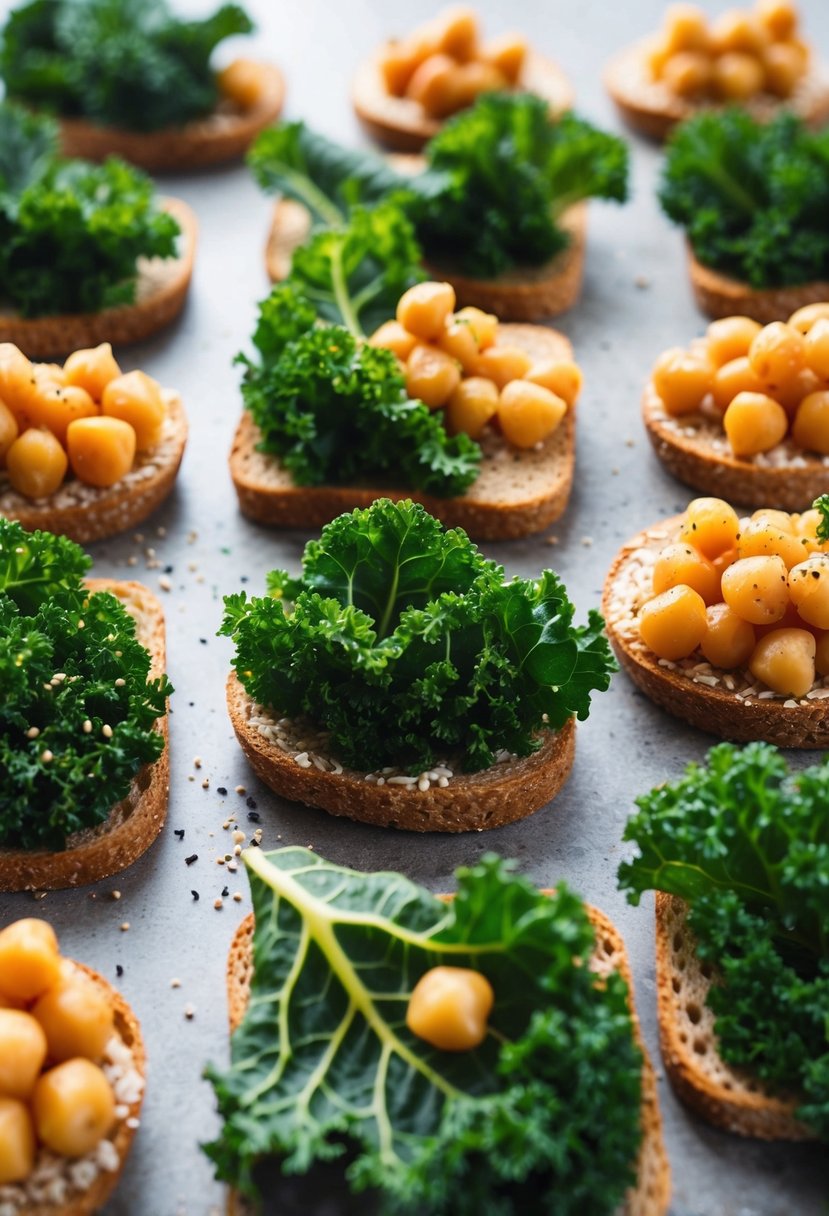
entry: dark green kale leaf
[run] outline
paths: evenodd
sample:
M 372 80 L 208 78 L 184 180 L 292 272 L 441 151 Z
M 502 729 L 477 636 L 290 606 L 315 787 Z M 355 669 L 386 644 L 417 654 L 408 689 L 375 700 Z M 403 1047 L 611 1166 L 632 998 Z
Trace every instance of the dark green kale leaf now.
M 641 1137 L 641 1053 L 634 1041 L 626 985 L 616 972 L 600 980 L 589 965 L 595 938 L 582 902 L 562 884 L 547 898 L 494 855 L 457 872 L 457 897 L 448 905 L 396 873 L 363 874 L 332 865 L 306 849 L 246 853 L 256 920 L 251 998 L 243 1022 L 233 1037 L 230 1069 L 209 1069 L 224 1122 L 219 1138 L 205 1148 L 220 1176 L 256 1199 L 255 1166 L 270 1155 L 288 1173 L 305 1173 L 321 1162 L 354 1155 L 345 1175 L 351 1191 L 378 1189 L 382 1216 L 429 1212 L 431 1216 L 504 1216 L 519 1211 L 527 1216 L 610 1216 L 635 1178 L 635 1160 Z M 418 980 L 437 964 L 474 968 L 489 979 L 495 998 L 485 1043 L 471 1052 L 440 1052 L 412 1034 L 405 1025 L 405 1007 Z
M 7 95 L 28 105 L 129 130 L 150 131 L 200 118 L 216 107 L 220 97 L 210 59 L 217 45 L 233 35 L 250 33 L 254 25 L 239 4 L 225 4 L 204 20 L 182 21 L 174 16 L 165 0 L 147 0 L 127 6 L 122 0 L 31 0 L 10 13 L 0 48 L 0 76 L 5 81 Z
M 396 764 L 417 772 L 458 754 L 469 772 L 490 766 L 502 749 L 524 756 L 540 747 L 544 730 L 560 728 L 570 716 L 587 717 L 592 690 L 607 688 L 614 667 L 598 613 L 591 613 L 587 627 L 573 626 L 573 608 L 558 577 L 548 570 L 537 580 L 505 580 L 503 568 L 485 559 L 461 530 L 446 530 L 419 505 L 379 500 L 367 509 L 343 515 L 324 528 L 321 537 L 307 546 L 299 579 L 277 571 L 269 577 L 270 598 L 248 600 L 246 594 L 228 596 L 221 633 L 234 638 L 237 649 L 233 664 L 250 696 L 282 715 L 307 717 L 330 734 L 331 751 L 350 766 L 364 771 Z
M 0 209 L 14 208 L 15 201 L 29 187 L 37 184 L 44 176 L 58 155 L 58 131 L 55 122 L 27 113 L 14 106 L 0 105 Z
M 677 126 L 669 141 L 660 194 L 661 205 L 669 217 L 684 228 L 697 258 L 703 263 L 758 288 L 793 285 L 829 277 L 829 131 L 810 132 L 795 115 L 785 112 L 769 123 L 759 123 L 739 109 L 703 113 Z
M 813 509 L 818 510 L 821 515 L 821 519 L 818 524 L 816 531 L 817 540 L 821 543 L 829 542 L 829 494 L 825 494 L 818 497 L 812 504 Z
M 791 774 L 782 753 L 768 744 L 753 743 L 740 750 L 726 743 L 709 750 L 706 766 L 690 765 L 681 780 L 661 786 L 637 799 L 638 813 L 628 822 L 624 839 L 636 842 L 638 855 L 619 867 L 619 882 L 635 904 L 644 890 L 657 889 L 680 897 L 690 904 L 689 923 L 696 937 L 699 957 L 717 967 L 724 983 L 712 986 L 708 999 L 717 1016 L 716 1027 L 724 1059 L 749 1069 L 775 1090 L 799 1089 L 805 1101 L 799 1113 L 823 1138 L 829 1138 L 829 1049 L 825 1032 L 829 977 L 829 762 Z

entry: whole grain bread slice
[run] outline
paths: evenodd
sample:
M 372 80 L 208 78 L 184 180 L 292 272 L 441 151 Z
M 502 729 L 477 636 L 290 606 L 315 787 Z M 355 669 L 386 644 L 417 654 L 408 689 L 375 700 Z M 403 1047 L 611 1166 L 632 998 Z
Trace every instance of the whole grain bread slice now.
M 118 345 L 141 341 L 168 325 L 182 311 L 191 281 L 197 238 L 197 221 L 194 211 L 181 200 L 168 198 L 163 201 L 164 209 L 174 216 L 181 228 L 181 245 L 177 258 L 139 259 L 135 302 L 91 313 L 24 318 L 12 311 L 0 309 L 0 342 L 13 343 L 33 360 L 65 355 L 73 351 L 107 342 Z
M 387 147 L 408 152 L 418 152 L 441 129 L 443 122 L 429 117 L 419 102 L 390 94 L 385 85 L 380 67 L 382 55 L 382 50 L 364 62 L 358 70 L 352 86 L 352 100 L 355 112 L 366 131 L 376 140 Z M 531 93 L 547 101 L 552 114 L 559 114 L 572 107 L 574 99 L 573 88 L 562 70 L 555 63 L 531 49 L 527 54 L 517 85 L 518 90 Z
M 225 99 L 206 117 L 186 124 L 150 132 L 135 132 L 76 118 L 60 119 L 61 150 L 65 156 L 98 161 L 114 154 L 148 171 L 177 171 L 201 168 L 241 158 L 255 138 L 263 129 L 278 119 L 284 103 L 285 81 L 276 65 L 244 60 L 245 67 L 257 73 L 259 86 L 258 96 L 251 106 L 243 108 Z
M 483 455 L 478 478 L 462 496 L 445 498 L 411 489 L 366 486 L 299 486 L 279 458 L 256 450 L 262 435 L 246 410 L 234 436 L 229 468 L 243 514 L 257 522 L 279 527 L 320 527 L 342 512 L 369 505 L 379 497 L 417 500 L 448 527 L 462 526 L 473 538 L 490 540 L 521 537 L 541 531 L 563 514 L 572 488 L 575 460 L 575 410 L 570 409 L 554 432 L 537 448 L 522 450 L 511 447 L 490 427 L 481 440 Z M 506 324 L 499 328 L 504 342 L 524 349 L 534 360 L 572 358 L 572 347 L 561 333 L 539 326 Z
M 365 772 L 344 768 L 303 741 L 301 728 L 282 746 L 275 741 L 277 721 L 251 699 L 234 672 L 227 681 L 227 705 L 235 734 L 253 770 L 262 781 L 283 798 L 326 810 L 331 814 L 378 826 L 425 832 L 486 831 L 524 818 L 552 801 L 568 778 L 575 754 L 575 721 L 571 718 L 559 731 L 548 731 L 540 749 L 526 758 L 511 757 L 478 773 L 453 775 L 445 787 L 433 782 L 424 790 L 385 778 L 382 784 Z M 307 759 L 309 751 L 322 761 L 324 768 Z
M 714 103 L 701 103 L 678 96 L 663 83 L 649 78 L 648 55 L 657 41 L 653 36 L 631 45 L 610 60 L 603 74 L 604 84 L 620 115 L 631 128 L 652 139 L 662 141 L 678 123 L 706 109 L 719 108 Z M 823 66 L 815 65 L 801 82 L 790 98 L 782 99 L 763 93 L 740 104 L 757 119 L 766 122 L 783 109 L 793 111 L 809 125 L 819 128 L 829 117 L 829 76 Z
M 716 319 L 736 315 L 746 315 L 765 325 L 777 320 L 786 321 L 792 313 L 804 306 L 829 300 L 829 282 L 817 280 L 806 284 L 763 289 L 753 288 L 748 284 L 701 264 L 688 244 L 688 266 L 690 279 L 697 305 L 704 314 Z
M 0 891 L 53 890 L 85 885 L 120 872 L 139 858 L 157 838 L 166 820 L 169 786 L 168 720 L 166 713 L 156 724 L 165 746 L 157 761 L 143 766 L 136 775 L 127 796 L 113 807 L 106 822 L 68 837 L 66 850 L 58 852 L 0 848 Z M 89 592 L 107 591 L 118 597 L 136 621 L 138 639 L 151 653 L 150 678 L 158 678 L 165 672 L 166 660 L 164 613 L 157 598 L 141 583 L 106 579 L 88 579 Z
M 787 438 L 780 446 L 781 463 L 769 463 L 767 458 L 739 458 L 732 453 L 723 429 L 721 417 L 709 418 L 699 413 L 675 419 L 665 413 L 661 398 L 650 380 L 642 397 L 642 413 L 647 433 L 658 458 L 677 479 L 701 492 L 753 507 L 776 508 L 792 512 L 805 510 L 829 486 L 829 466 L 821 456 L 805 452 Z
M 595 933 L 596 941 L 592 966 L 599 975 L 606 975 L 613 971 L 619 972 L 627 984 L 635 1039 L 643 1051 L 642 1098 L 641 1112 L 643 1137 L 637 1163 L 638 1184 L 628 1192 L 617 1216 L 664 1216 L 668 1209 L 671 1187 L 670 1167 L 664 1145 L 655 1074 L 643 1042 L 635 1004 L 632 977 L 623 939 L 608 917 L 587 904 L 586 909 Z M 253 970 L 253 950 L 254 914 L 249 914 L 237 927 L 228 955 L 226 984 L 231 1035 L 243 1020 L 248 1001 Z M 228 1195 L 228 1216 L 248 1216 L 249 1208 L 234 1191 Z
M 41 529 L 65 535 L 79 543 L 84 544 L 117 534 L 140 524 L 165 500 L 173 488 L 185 447 L 188 430 L 187 419 L 178 393 L 165 392 L 167 413 L 160 441 L 152 450 L 137 454 L 132 470 L 111 488 L 88 487 L 72 476 L 57 493 L 46 499 L 30 500 L 12 489 L 4 470 L 0 469 L 0 517 L 18 520 L 27 530 Z
M 661 708 L 701 730 L 721 738 L 741 742 L 761 740 L 783 747 L 815 749 L 829 747 L 829 686 L 822 679 L 815 695 L 796 700 L 776 696 L 759 697 L 763 689 L 746 670 L 728 674 L 709 667 L 699 656 L 699 665 L 707 670 L 697 670 L 697 658 L 688 659 L 687 666 L 658 659 L 640 639 L 636 616 L 641 603 L 652 594 L 649 570 L 658 551 L 675 537 L 682 517 L 677 515 L 641 532 L 624 545 L 612 563 L 604 585 L 602 607 L 608 639 L 620 663 L 637 687 Z M 734 688 L 727 687 L 725 677 L 731 678 Z M 715 686 L 702 681 L 715 678 Z
M 805 1140 L 815 1138 L 795 1117 L 797 1098 L 793 1095 L 783 1097 L 770 1094 L 748 1071 L 729 1066 L 719 1055 L 714 1015 L 705 1000 L 715 978 L 711 969 L 701 964 L 696 954 L 694 937 L 687 923 L 687 905 L 679 898 L 657 891 L 656 896 L 656 966 L 658 1013 L 661 1052 L 669 1079 L 680 1098 L 709 1122 L 732 1133 L 769 1140 Z

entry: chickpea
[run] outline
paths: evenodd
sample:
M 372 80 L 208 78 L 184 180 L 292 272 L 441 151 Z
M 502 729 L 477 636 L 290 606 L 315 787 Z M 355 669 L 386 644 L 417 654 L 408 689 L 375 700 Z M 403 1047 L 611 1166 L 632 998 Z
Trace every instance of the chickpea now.
M 508 81 L 501 71 L 492 64 L 479 61 L 462 64 L 457 67 L 453 82 L 455 93 L 455 110 L 474 104 L 478 96 L 485 92 L 504 91 L 508 86 Z
M 70 423 L 67 433 L 67 449 L 69 462 L 76 477 L 83 483 L 101 488 L 112 486 L 122 479 L 132 468 L 136 449 L 136 439 L 133 427 L 119 418 L 99 416 L 94 418 L 83 418 Z
M 788 0 L 756 0 L 755 9 L 756 18 L 774 40 L 782 40 L 792 37 L 796 32 L 798 19 L 796 7 Z
M 25 497 L 34 500 L 48 497 L 58 490 L 64 479 L 68 465 L 66 453 L 58 439 L 49 430 L 32 428 L 25 431 L 10 446 L 6 454 L 6 466 L 12 488 Z
M 487 1020 L 494 1004 L 494 994 L 490 982 L 480 972 L 467 968 L 439 966 L 428 971 L 420 978 L 411 995 L 406 1014 L 406 1025 L 414 1035 L 442 1051 L 460 1052 L 472 1050 L 482 1044 L 487 1035 Z
M 382 81 L 387 92 L 393 96 L 402 97 L 415 70 L 417 63 L 411 52 L 409 44 L 404 41 L 396 41 L 389 44 L 379 56 L 378 65 Z
M 767 390 L 777 398 L 779 392 L 796 381 L 805 364 L 805 344 L 803 336 L 795 329 L 782 322 L 774 322 L 765 327 L 755 338 L 749 351 L 749 362 Z
M 728 52 L 715 59 L 713 67 L 714 82 L 717 95 L 727 101 L 743 101 L 754 96 L 763 89 L 765 78 L 763 67 L 760 61 L 751 54 L 739 52 Z
M 797 410 L 792 428 L 792 437 L 798 446 L 808 451 L 813 451 L 823 455 L 829 455 L 829 391 L 825 390 L 811 393 L 802 400 Z
M 98 416 L 98 408 L 89 393 L 79 386 L 67 386 L 51 385 L 37 391 L 30 400 L 29 413 L 33 426 L 46 429 L 52 433 L 63 447 L 66 442 L 66 436 L 69 424 L 77 418 Z
M 789 573 L 788 580 L 789 594 L 802 620 L 822 630 L 829 629 L 829 555 L 816 555 L 808 558 L 792 568 Z
M 566 401 L 543 387 L 524 380 L 513 380 L 501 389 L 497 415 L 505 439 L 516 447 L 528 449 L 543 441 L 554 432 L 567 410 Z
M 514 86 L 518 83 L 527 55 L 527 41 L 518 35 L 506 34 L 491 40 L 482 48 L 481 56 L 483 60 L 493 65 L 502 73 L 509 85 Z
M 472 372 L 481 353 L 473 331 L 469 324 L 450 317 L 444 330 L 437 340 L 438 347 L 458 362 L 468 375 Z
M 783 559 L 778 556 L 758 556 L 739 559 L 723 572 L 721 583 L 723 599 L 735 613 L 743 619 L 757 625 L 771 624 L 781 619 L 789 603 L 787 579 L 788 573 Z
M 813 322 L 804 339 L 804 355 L 807 366 L 819 377 L 824 380 L 829 380 L 829 318 L 819 317 Z
M 794 535 L 791 529 L 781 528 L 772 517 L 770 512 L 769 517 L 761 514 L 742 527 L 737 550 L 739 558 L 762 556 L 779 556 L 789 570 L 804 560 L 804 546 L 802 540 Z
M 670 349 L 662 354 L 655 365 L 652 376 L 653 384 L 666 413 L 675 417 L 694 412 L 699 409 L 712 384 L 714 370 L 709 361 L 678 346 Z
M 114 1023 L 112 1009 L 100 990 L 79 972 L 70 973 L 62 978 L 61 982 L 38 999 L 32 1009 L 32 1017 L 37 1020 L 45 1035 L 49 1056 L 52 1061 L 61 1062 L 77 1056 L 98 1062 L 102 1059 L 106 1045 L 113 1032 Z
M 243 111 L 253 110 L 262 98 L 263 86 L 262 71 L 260 65 L 250 60 L 235 59 L 217 74 L 216 82 L 220 93 Z
M 787 324 L 799 332 L 805 337 L 810 331 L 815 322 L 820 319 L 829 319 L 829 302 L 825 303 L 816 303 L 804 306 L 793 313 L 789 318 Z
M 689 586 L 677 585 L 658 595 L 644 604 L 639 613 L 639 626 L 640 636 L 645 645 L 660 658 L 673 661 L 686 657 L 696 650 L 705 634 L 707 626 L 705 603 L 701 596 Z
M 815 662 L 816 672 L 824 677 L 829 675 L 829 633 L 822 633 L 816 640 L 816 647 Z
M 103 416 L 117 418 L 129 424 L 135 432 L 136 451 L 149 451 L 160 442 L 166 413 L 166 408 L 158 382 L 141 371 L 135 370 L 111 381 L 105 388 L 101 403 Z
M 22 1099 L 27 1099 L 31 1094 L 46 1057 L 47 1041 L 43 1030 L 33 1016 L 27 1012 L 11 1009 L 0 1009 L 0 1096 Z
M 786 99 L 792 95 L 804 74 L 805 66 L 801 49 L 787 41 L 773 42 L 763 53 L 763 63 L 766 89 L 779 98 Z
M 661 77 L 668 89 L 679 97 L 692 97 L 709 92 L 713 76 L 713 65 L 709 56 L 701 51 L 678 51 L 669 57 L 663 66 Z
M 717 368 L 748 355 L 753 340 L 762 329 L 761 325 L 750 317 L 736 315 L 713 321 L 708 327 L 706 333 L 706 349 L 709 359 Z
M 0 1186 L 23 1182 L 29 1177 L 34 1168 L 36 1156 L 36 1140 L 30 1112 L 24 1102 L 11 1098 L 0 1098 Z
M 33 365 L 29 360 L 17 347 L 10 343 L 0 343 L 0 399 L 16 417 L 21 425 L 21 416 L 25 416 L 26 406 L 31 392 L 34 376 Z
M 678 585 L 686 585 L 696 591 L 708 605 L 714 603 L 720 598 L 720 576 L 710 561 L 690 545 L 680 542 L 676 542 L 663 547 L 654 566 L 653 577 L 653 593 L 658 595 Z
M 666 8 L 663 24 L 664 45 L 669 54 L 686 50 L 703 51 L 708 50 L 710 39 L 706 17 L 702 9 L 695 5 L 687 3 L 673 3 Z
M 762 521 L 775 527 L 781 531 L 795 534 L 795 525 L 797 517 L 782 509 L 764 508 L 759 508 L 752 513 L 749 522 L 755 522 Z
M 755 631 L 751 624 L 740 617 L 724 602 L 709 605 L 706 612 L 707 629 L 700 645 L 701 653 L 712 666 L 727 670 L 731 670 L 744 666 L 749 660 L 755 646 Z
M 781 628 L 768 633 L 758 641 L 749 664 L 752 675 L 780 695 L 799 698 L 804 697 L 811 688 L 815 679 L 816 642 L 812 633 L 799 628 Z
M 737 547 L 732 547 L 710 560 L 720 580 L 724 571 L 737 560 L 739 555 Z
M 724 364 L 715 371 L 711 386 L 711 394 L 716 407 L 724 413 L 738 394 L 745 392 L 752 393 L 763 393 L 763 384 L 751 367 L 747 356 L 742 356 Z
M 711 39 L 714 55 L 723 56 L 729 53 L 743 53 L 750 56 L 756 56 L 770 40 L 765 29 L 754 16 L 739 9 L 730 9 L 719 15 L 711 25 Z
M 0 932 L 0 991 L 5 996 L 26 1001 L 35 999 L 57 982 L 60 976 L 60 958 L 57 939 L 54 931 L 48 922 L 35 918 L 23 918 L 9 925 Z
M 687 508 L 678 538 L 690 544 L 712 561 L 726 551 L 735 547 L 739 531 L 739 520 L 735 511 L 729 504 L 720 499 L 708 497 L 694 499 Z
M 644 49 L 644 60 L 649 78 L 653 81 L 661 81 L 666 63 L 675 52 L 671 51 L 666 37 L 662 35 L 650 39 Z
M 396 319 L 408 332 L 425 341 L 433 341 L 440 337 L 445 328 L 447 320 L 455 307 L 455 290 L 450 284 L 443 282 L 423 282 L 416 285 L 406 291 L 397 304 Z
M 77 1058 L 59 1064 L 42 1075 L 35 1086 L 32 1102 L 32 1110 L 38 1139 L 56 1154 L 68 1157 L 80 1157 L 93 1150 L 112 1128 L 115 1118 L 115 1103 L 112 1088 L 100 1068 L 88 1060 Z
M 409 357 L 406 367 L 406 390 L 411 398 L 422 401 L 431 409 L 443 408 L 462 380 L 458 363 L 443 351 L 433 346 L 417 345 Z
M 768 451 L 777 446 L 785 436 L 788 429 L 788 417 L 783 407 L 770 397 L 761 393 L 740 392 L 727 408 L 723 417 L 723 425 L 732 450 L 737 457 L 745 457 Z
M 571 360 L 545 360 L 533 364 L 524 379 L 548 389 L 564 400 L 569 408 L 574 405 L 580 393 L 583 382 L 582 372 L 578 365 Z
M 96 347 L 76 351 L 69 356 L 63 366 L 66 384 L 78 387 L 86 391 L 94 401 L 100 402 L 107 385 L 121 375 L 121 370 L 113 355 L 111 343 L 103 343 Z
M 372 346 L 391 350 L 401 362 L 405 363 L 414 348 L 418 343 L 418 339 L 407 331 L 396 320 L 385 322 L 368 338 L 368 344 Z
M 521 349 L 513 346 L 499 344 L 483 349 L 473 368 L 474 374 L 492 379 L 501 391 L 512 381 L 522 379 L 530 369 L 532 365 L 529 355 Z
M 0 467 L 2 467 L 8 450 L 19 434 L 19 428 L 14 413 L 0 400 Z
M 445 426 L 450 435 L 464 432 L 476 440 L 498 410 L 499 396 L 497 386 L 490 380 L 480 377 L 469 377 L 461 382 L 450 397 L 446 407 Z
M 478 44 L 478 33 L 477 16 L 473 8 L 458 5 L 450 7 L 440 14 L 433 26 L 435 33 L 437 49 L 461 64 L 473 59 L 476 53 Z
M 794 527 L 795 535 L 804 541 L 807 551 L 824 551 L 826 546 L 817 541 L 817 531 L 822 519 L 821 513 L 813 508 L 799 516 L 796 520 Z
M 453 315 L 455 323 L 466 324 L 471 328 L 479 348 L 482 352 L 495 344 L 498 336 L 498 320 L 496 316 L 485 312 L 475 307 L 468 306 L 461 309 Z
M 406 87 L 406 97 L 420 104 L 427 115 L 438 120 L 447 117 L 462 107 L 463 103 L 459 82 L 459 65 L 450 57 L 441 53 L 434 53 L 415 69 Z

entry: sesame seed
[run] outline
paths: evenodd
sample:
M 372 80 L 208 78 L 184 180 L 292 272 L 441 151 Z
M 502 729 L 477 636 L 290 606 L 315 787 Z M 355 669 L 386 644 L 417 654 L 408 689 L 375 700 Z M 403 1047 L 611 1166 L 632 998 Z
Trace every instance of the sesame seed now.
M 238 829 L 233 832 L 232 838 L 235 843 L 239 843 L 244 842 L 246 838 L 246 833 Z
M 201 787 L 205 790 L 209 788 L 210 783 L 208 778 L 205 778 L 201 783 Z
M 47 763 L 51 762 L 54 758 L 52 751 L 46 748 L 41 754 L 40 759 L 42 763 Z
M 82 728 L 83 732 L 87 734 L 91 733 L 93 726 L 92 721 L 88 719 L 83 722 Z
M 115 901 L 120 900 L 121 896 L 121 891 L 116 889 L 110 892 L 110 898 Z
M 104 737 L 108 739 L 112 737 L 113 733 L 112 727 L 108 724 L 104 724 L 102 727 L 102 733 Z
M 115 687 L 119 688 L 124 687 L 126 683 L 125 679 L 120 677 L 115 680 Z
M 173 978 L 170 982 L 170 987 L 173 989 L 177 989 L 181 987 L 181 980 L 177 978 Z
M 188 1003 L 184 1009 L 184 1015 L 185 1019 L 190 1020 L 194 1018 L 196 1010 L 194 1004 Z
M 195 756 L 193 760 L 193 767 L 199 770 L 202 766 L 202 758 L 199 756 Z
M 130 929 L 130 922 L 123 922 L 120 926 L 120 931 L 125 932 Z
M 37 738 L 40 733 L 40 729 L 34 726 L 29 728 L 26 732 L 26 737 L 33 740 Z
M 242 785 L 237 785 L 235 788 L 235 792 L 238 794 L 243 795 L 246 793 L 246 788 Z
M 172 585 L 170 578 L 166 575 L 161 575 L 158 580 L 159 587 L 164 591 L 167 592 L 171 591 Z
M 214 909 L 218 910 L 222 909 L 223 905 L 223 900 L 221 897 L 217 897 L 214 901 Z
M 241 902 L 243 898 L 242 894 L 239 892 L 234 892 L 232 897 L 235 902 Z

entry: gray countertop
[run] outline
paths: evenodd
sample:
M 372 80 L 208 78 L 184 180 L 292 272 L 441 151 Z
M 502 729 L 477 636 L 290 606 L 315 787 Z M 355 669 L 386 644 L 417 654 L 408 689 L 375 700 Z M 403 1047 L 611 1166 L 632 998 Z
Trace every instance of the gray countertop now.
M 191 297 L 181 321 L 154 341 L 120 353 L 125 368 L 141 367 L 182 393 L 191 419 L 191 437 L 176 491 L 138 536 L 130 534 L 93 546 L 96 575 L 141 578 L 161 596 L 167 613 L 169 672 L 176 690 L 171 709 L 172 777 L 168 825 L 158 843 L 130 870 L 93 888 L 50 894 L 37 904 L 26 894 L 0 899 L 0 924 L 22 915 L 45 915 L 58 930 L 64 951 L 115 978 L 142 1021 L 151 1063 L 143 1122 L 109 1216 L 202 1216 L 222 1208 L 223 1194 L 198 1146 L 217 1128 L 211 1089 L 200 1077 L 204 1062 L 227 1059 L 224 960 L 233 929 L 250 907 L 244 873 L 229 875 L 214 860 L 228 845 L 223 823 L 235 812 L 246 827 L 244 786 L 261 814 L 265 847 L 311 843 L 324 857 L 359 868 L 395 868 L 438 891 L 450 888 L 453 869 L 493 849 L 512 857 L 542 886 L 563 879 L 613 918 L 627 941 L 647 1044 L 660 1073 L 660 1097 L 674 1182 L 673 1216 L 815 1216 L 826 1211 L 827 1161 L 819 1149 L 752 1142 L 717 1132 L 684 1110 L 662 1078 L 656 1036 L 652 904 L 631 909 L 615 888 L 621 833 L 635 796 L 702 756 L 712 740 L 668 718 L 619 675 L 578 732 L 578 752 L 570 781 L 554 804 L 520 823 L 485 834 L 451 836 L 406 834 L 349 824 L 278 799 L 254 779 L 232 735 L 223 700 L 231 644 L 215 637 L 223 595 L 241 586 L 261 592 L 266 570 L 297 567 L 306 534 L 269 532 L 242 519 L 225 462 L 240 409 L 239 378 L 230 361 L 251 332 L 256 301 L 267 292 L 262 256 L 270 206 L 242 167 L 163 181 L 163 190 L 189 200 L 199 214 L 201 237 Z M 587 270 L 582 301 L 557 323 L 572 339 L 587 382 L 579 413 L 578 458 L 574 494 L 565 517 L 543 537 L 483 547 L 512 573 L 534 575 L 550 564 L 563 575 L 580 616 L 598 604 L 604 573 L 621 542 L 647 524 L 682 509 L 692 494 L 665 474 L 649 449 L 639 416 L 640 386 L 657 353 L 702 331 L 686 282 L 681 238 L 660 214 L 654 194 L 660 161 L 659 150 L 631 136 L 633 199 L 625 208 L 591 205 Z M 288 79 L 288 113 L 348 142 L 362 139 L 350 110 L 348 81 L 357 62 L 382 38 L 432 14 L 437 3 L 370 0 L 247 0 L 260 25 L 257 48 L 282 66 Z M 656 25 L 663 6 L 655 1 L 522 0 L 510 6 L 483 0 L 478 5 L 488 31 L 516 27 L 565 67 L 576 85 L 579 111 L 612 129 L 621 129 L 601 86 L 601 67 L 612 52 Z M 829 57 L 829 7 L 824 0 L 801 0 L 808 32 Z M 225 883 L 244 898 L 213 906 Z M 159 591 L 159 577 L 169 566 L 170 592 Z M 191 0 L 184 8 L 204 12 L 207 0 Z

